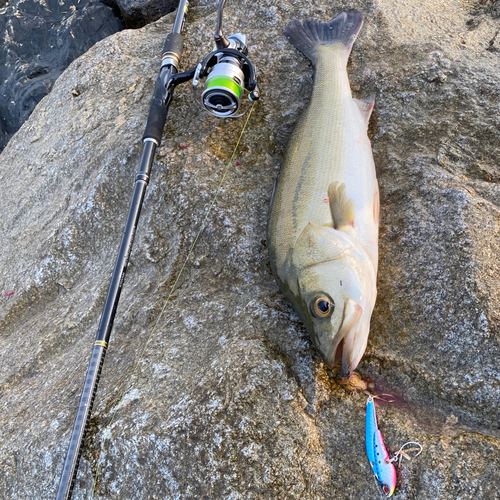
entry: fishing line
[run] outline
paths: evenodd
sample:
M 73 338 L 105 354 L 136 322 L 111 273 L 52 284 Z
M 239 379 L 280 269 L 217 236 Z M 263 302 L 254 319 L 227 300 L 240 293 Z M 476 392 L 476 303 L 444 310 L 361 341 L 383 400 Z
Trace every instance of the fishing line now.
M 225 179 L 233 161 L 245 130 L 253 110 L 255 102 L 252 102 L 250 109 L 243 127 L 230 159 L 226 166 L 216 192 L 207 210 L 199 230 L 191 246 L 172 287 L 156 320 L 150 334 L 127 382 L 126 387 L 114 412 L 111 419 L 107 425 L 103 433 L 103 439 L 97 465 L 91 496 L 93 500 L 98 478 L 100 463 L 107 437 L 108 432 L 132 384 L 132 380 L 137 370 L 139 365 L 144 357 L 146 350 L 154 334 L 157 326 L 162 317 L 168 303 L 176 288 L 178 282 L 184 270 L 198 240 L 205 227 L 209 216 L 214 205 L 217 200 L 222 188 Z

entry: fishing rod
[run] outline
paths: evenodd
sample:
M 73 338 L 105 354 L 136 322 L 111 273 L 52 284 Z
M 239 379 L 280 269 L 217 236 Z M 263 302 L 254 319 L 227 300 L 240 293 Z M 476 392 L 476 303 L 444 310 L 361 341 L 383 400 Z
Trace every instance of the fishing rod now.
M 256 78 L 255 68 L 247 56 L 246 36 L 239 33 L 225 37 L 222 33 L 222 16 L 225 0 L 221 0 L 218 11 L 215 38 L 215 50 L 210 53 L 195 67 L 179 74 L 179 68 L 184 42 L 182 32 L 188 10 L 188 0 L 180 0 L 172 32 L 166 38 L 162 53 L 160 72 L 156 82 L 143 139 L 143 152 L 125 227 L 94 345 L 59 485 L 56 500 L 71 500 L 85 438 L 109 341 L 146 190 L 149 182 L 155 153 L 160 144 L 170 104 L 177 85 L 193 79 L 193 95 L 209 114 L 219 117 L 236 118 L 246 113 L 251 105 L 241 112 L 241 102 L 246 90 L 250 101 L 257 101 L 260 96 Z

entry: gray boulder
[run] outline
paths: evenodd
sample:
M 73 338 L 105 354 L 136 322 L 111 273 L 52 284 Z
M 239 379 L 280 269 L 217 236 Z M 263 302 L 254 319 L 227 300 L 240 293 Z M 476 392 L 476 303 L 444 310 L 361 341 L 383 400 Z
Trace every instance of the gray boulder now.
M 500 400 L 499 335 L 500 167 L 499 133 L 498 6 L 493 2 L 421 0 L 418 5 L 394 1 L 300 2 L 228 2 L 225 13 L 225 33 L 240 32 L 249 35 L 249 56 L 258 68 L 262 99 L 255 105 L 218 199 L 193 252 L 189 253 L 242 129 L 245 119 L 220 121 L 205 114 L 192 100 L 189 84 L 177 88 L 145 202 L 77 480 L 74 499 L 90 498 L 95 481 L 95 499 L 350 499 L 380 497 L 364 449 L 364 394 L 345 392 L 313 350 L 306 331 L 276 285 L 270 272 L 266 242 L 267 207 L 283 152 L 276 138 L 295 121 L 307 104 L 312 85 L 312 67 L 281 35 L 282 28 L 293 19 L 313 16 L 328 19 L 350 6 L 365 11 L 365 25 L 353 50 L 349 70 L 353 92 L 360 98 L 375 94 L 376 106 L 369 129 L 381 191 L 381 226 L 378 294 L 368 347 L 359 370 L 378 393 L 392 393 L 395 403 L 378 405 L 379 424 L 391 455 L 406 441 L 422 442 L 424 453 L 410 462 L 402 460 L 395 499 L 495 499 L 500 478 L 499 404 Z M 54 498 L 91 350 L 127 212 L 142 147 L 141 140 L 164 40 L 174 20 L 171 14 L 140 30 L 120 32 L 102 41 L 70 65 L 1 154 L 0 287 L 0 490 L 7 499 Z M 217 2 L 201 2 L 190 10 L 182 68 L 192 67 L 211 47 Z

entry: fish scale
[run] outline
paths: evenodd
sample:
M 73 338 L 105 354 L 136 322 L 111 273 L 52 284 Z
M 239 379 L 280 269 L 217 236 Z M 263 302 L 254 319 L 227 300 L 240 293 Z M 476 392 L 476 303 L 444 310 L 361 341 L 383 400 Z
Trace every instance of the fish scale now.
M 282 232 L 297 237 L 308 222 L 317 222 L 324 225 L 332 220 L 328 204 L 321 202 L 327 195 L 326 190 L 329 183 L 336 179 L 341 179 L 345 169 L 343 163 L 346 142 L 343 136 L 347 128 L 343 122 L 343 115 L 341 101 L 347 92 L 341 88 L 347 84 L 338 76 L 340 72 L 334 71 L 337 61 L 342 58 L 339 49 L 324 47 L 318 56 L 315 84 L 309 108 L 298 124 L 292 140 L 297 141 L 283 165 L 282 173 L 284 177 L 281 190 L 277 193 L 285 211 L 291 210 L 294 216 L 291 228 L 287 219 L 283 219 Z M 325 117 L 324 109 L 336 109 L 335 113 Z
M 302 169 L 310 183 L 302 192 L 302 196 L 305 209 L 301 211 L 301 206 L 295 206 L 295 212 L 301 212 L 301 216 L 294 230 L 298 232 L 308 222 L 314 221 L 324 225 L 332 220 L 328 204 L 321 203 L 322 198 L 326 197 L 326 187 L 334 180 L 341 180 L 345 175 L 345 150 L 346 142 L 343 134 L 349 135 L 349 128 L 348 117 L 343 111 L 345 104 L 341 102 L 347 97 L 345 91 L 346 83 L 338 76 L 342 73 L 335 69 L 341 56 L 339 49 L 328 47 L 322 47 L 318 54 L 317 71 L 318 76 L 311 101 L 310 107 L 303 126 L 317 131 L 310 149 L 317 151 L 315 162 Z M 336 112 L 327 117 L 324 112 L 327 109 L 335 109 Z M 290 165 L 299 165 L 291 160 Z

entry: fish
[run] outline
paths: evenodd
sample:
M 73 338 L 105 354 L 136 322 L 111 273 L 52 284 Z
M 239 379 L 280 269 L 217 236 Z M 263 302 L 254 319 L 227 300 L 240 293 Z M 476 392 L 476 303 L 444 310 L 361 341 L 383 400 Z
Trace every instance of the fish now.
M 313 62 L 314 84 L 309 105 L 298 121 L 290 138 L 272 197 L 268 228 L 268 240 L 271 268 L 281 290 L 292 304 L 309 333 L 314 345 L 328 366 L 333 368 L 340 364 L 340 377 L 350 377 L 362 358 L 367 345 L 371 317 L 377 294 L 376 284 L 378 260 L 379 192 L 370 140 L 366 131 L 374 104 L 373 98 L 363 101 L 352 98 L 347 71 L 347 64 L 353 44 L 363 24 L 363 13 L 351 8 L 327 22 L 311 18 L 291 23 L 284 30 L 285 38 Z
M 366 424 L 365 428 L 366 436 L 366 449 L 368 458 L 373 471 L 380 486 L 384 494 L 388 497 L 392 496 L 395 490 L 397 479 L 396 471 L 395 467 L 390 459 L 383 440 L 382 435 L 378 427 L 375 407 L 373 397 L 369 396 L 367 401 L 366 412 Z

